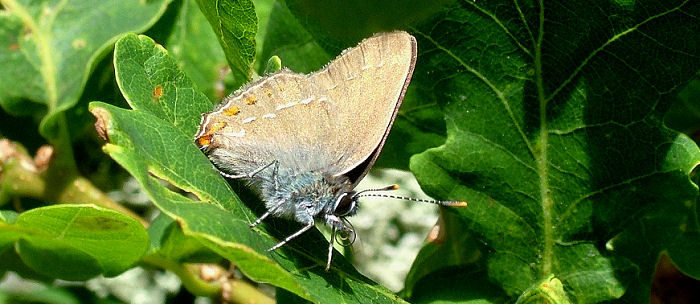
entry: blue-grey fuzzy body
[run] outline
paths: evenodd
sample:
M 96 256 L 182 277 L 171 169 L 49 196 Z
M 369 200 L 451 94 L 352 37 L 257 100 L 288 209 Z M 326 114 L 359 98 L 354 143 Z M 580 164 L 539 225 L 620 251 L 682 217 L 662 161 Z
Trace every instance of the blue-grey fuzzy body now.
M 271 167 L 249 181 L 258 189 L 267 209 L 273 216 L 292 219 L 304 224 L 314 223 L 314 219 L 320 220 L 330 226 L 334 226 L 338 230 L 345 230 L 334 214 L 337 200 L 344 193 L 352 192 L 352 184 L 346 176 L 334 176 L 318 171 L 294 172 L 280 168 L 276 175 Z

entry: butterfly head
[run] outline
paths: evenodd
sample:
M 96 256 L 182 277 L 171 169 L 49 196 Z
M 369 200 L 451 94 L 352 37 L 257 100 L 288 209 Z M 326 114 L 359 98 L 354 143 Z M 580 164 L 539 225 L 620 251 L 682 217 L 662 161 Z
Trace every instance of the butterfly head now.
M 355 215 L 359 206 L 355 191 L 342 191 L 337 197 L 332 207 L 331 213 L 325 216 L 326 223 L 332 228 L 331 245 L 334 239 L 342 246 L 348 246 L 355 242 L 356 236 L 355 229 L 347 218 L 347 217 Z M 337 232 L 337 239 L 335 238 Z
M 333 207 L 332 213 L 336 216 L 342 218 L 355 215 L 357 211 L 359 204 L 358 200 L 355 196 L 356 192 L 354 191 L 348 191 L 340 194 L 337 198 Z

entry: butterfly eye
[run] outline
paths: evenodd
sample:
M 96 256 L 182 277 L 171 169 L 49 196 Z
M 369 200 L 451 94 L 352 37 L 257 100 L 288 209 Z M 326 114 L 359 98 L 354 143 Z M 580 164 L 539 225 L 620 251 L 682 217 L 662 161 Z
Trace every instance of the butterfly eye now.
M 342 217 L 351 216 L 355 214 L 357 209 L 357 202 L 354 198 L 354 192 L 345 192 L 339 196 L 336 202 L 333 214 L 337 216 Z

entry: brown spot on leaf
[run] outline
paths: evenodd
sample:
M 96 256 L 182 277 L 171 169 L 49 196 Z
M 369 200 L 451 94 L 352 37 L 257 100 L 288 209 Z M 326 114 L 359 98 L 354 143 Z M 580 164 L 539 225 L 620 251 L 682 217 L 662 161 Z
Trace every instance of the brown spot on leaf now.
M 110 119 L 111 121 L 111 116 L 109 112 L 103 108 L 97 107 L 90 110 L 90 111 L 96 119 L 96 121 L 94 125 L 97 133 L 102 139 L 106 141 L 109 140 L 108 131 L 108 126 Z
M 110 217 L 102 216 L 83 216 L 77 217 L 72 221 L 73 228 L 88 231 L 96 231 L 94 230 L 103 231 L 123 229 L 127 224 L 124 222 Z
M 163 95 L 163 89 L 161 85 L 156 85 L 156 86 L 153 91 L 153 100 L 154 102 L 158 102 L 159 100 Z

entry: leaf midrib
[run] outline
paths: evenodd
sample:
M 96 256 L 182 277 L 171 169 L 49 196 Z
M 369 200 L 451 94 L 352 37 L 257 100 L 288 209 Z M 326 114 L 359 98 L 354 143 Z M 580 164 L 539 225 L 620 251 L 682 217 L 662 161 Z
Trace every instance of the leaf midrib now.
M 543 238 L 541 274 L 544 277 L 552 272 L 552 267 L 554 239 L 554 228 L 552 225 L 552 207 L 554 203 L 549 195 L 548 174 L 548 136 L 549 132 L 547 124 L 547 119 L 546 110 L 548 101 L 553 99 L 580 74 L 583 69 L 593 57 L 604 51 L 607 46 L 626 35 L 636 31 L 644 24 L 678 10 L 687 4 L 689 0 L 685 1 L 673 8 L 652 16 L 613 36 L 590 53 L 572 72 L 567 79 L 562 82 L 548 97 L 545 93 L 544 84 L 542 58 L 542 50 L 544 31 L 544 22 L 545 20 L 543 0 L 539 0 L 538 3 L 540 8 L 539 19 L 539 28 L 537 41 L 535 45 L 535 66 L 536 72 L 535 76 L 540 115 L 540 134 L 539 138 L 540 146 L 540 153 L 535 155 L 540 181 L 540 190 L 542 209 L 542 223 Z M 580 200 L 574 203 L 578 204 Z M 572 209 L 568 208 L 567 212 Z
M 38 56 L 40 58 L 41 66 L 37 67 L 41 74 L 44 81 L 47 100 L 45 101 L 49 109 L 49 113 L 55 110 L 58 101 L 56 74 L 56 67 L 49 42 L 51 38 L 51 34 L 43 31 L 30 14 L 25 7 L 20 4 L 15 0 L 3 0 L 3 4 L 23 21 L 26 27 L 30 29 L 35 38 L 33 40 L 36 44 Z M 67 1 L 63 1 L 54 7 L 51 16 L 51 20 L 47 23 L 52 25 L 53 19 L 57 15 L 57 11 L 61 10 Z
M 466 71 L 476 76 L 484 82 L 497 96 L 502 103 L 515 127 L 522 138 L 530 153 L 535 160 L 540 187 L 540 196 L 542 212 L 542 260 L 540 274 L 542 278 L 551 273 L 553 253 L 554 235 L 554 231 L 551 224 L 552 220 L 551 210 L 553 205 L 553 201 L 549 195 L 549 188 L 547 172 L 547 166 L 548 158 L 547 154 L 548 134 L 546 120 L 546 105 L 548 100 L 545 96 L 543 81 L 542 58 L 542 50 L 541 48 L 544 36 L 544 5 L 542 0 L 539 0 L 540 13 L 539 14 L 539 28 L 537 40 L 534 44 L 535 54 L 535 64 L 536 72 L 535 76 L 537 91 L 537 98 L 539 105 L 540 126 L 539 149 L 534 149 L 530 141 L 519 124 L 504 94 L 491 82 L 474 68 L 470 66 L 455 54 L 427 35 L 414 28 L 411 29 L 416 33 L 421 35 L 428 40 L 438 49 L 444 52 L 466 69 Z M 514 42 L 516 38 L 509 34 L 509 35 Z M 496 17 L 491 16 L 493 20 Z
M 537 40 L 534 46 L 535 52 L 535 78 L 539 108 L 540 131 L 539 140 L 539 153 L 534 153 L 539 180 L 540 188 L 540 200 L 542 212 L 542 231 L 543 235 L 542 240 L 542 259 L 540 276 L 544 277 L 552 272 L 553 242 L 552 214 L 551 214 L 553 203 L 549 189 L 548 170 L 547 166 L 548 162 L 548 139 L 546 107 L 548 101 L 545 97 L 542 58 L 542 48 L 544 37 L 544 5 L 543 0 L 539 0 L 539 27 Z

